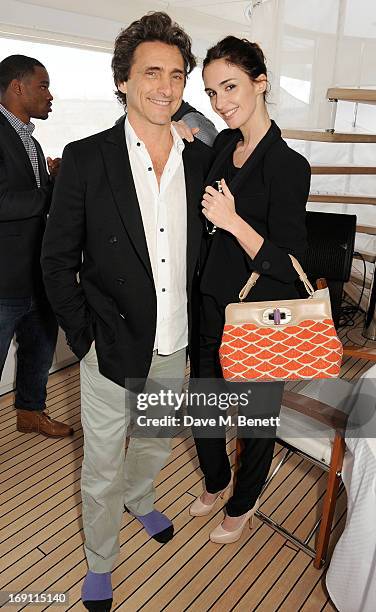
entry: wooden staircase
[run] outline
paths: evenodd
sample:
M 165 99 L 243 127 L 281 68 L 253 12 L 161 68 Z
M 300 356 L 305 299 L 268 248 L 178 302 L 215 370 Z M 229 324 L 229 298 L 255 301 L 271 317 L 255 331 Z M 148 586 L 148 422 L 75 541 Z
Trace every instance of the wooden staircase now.
M 376 134 L 363 133 L 358 131 L 354 132 L 344 133 L 335 131 L 335 121 L 338 101 L 345 101 L 357 104 L 362 103 L 376 105 L 376 89 L 349 88 L 333 87 L 327 90 L 327 98 L 332 105 L 332 109 L 329 128 L 323 130 L 315 129 L 311 130 L 291 129 L 282 130 L 282 134 L 284 138 L 289 139 L 324 142 L 347 143 L 376 143 Z
M 330 128 L 323 130 L 287 129 L 281 131 L 285 139 L 324 142 L 347 143 L 376 143 L 376 134 L 353 132 L 349 133 L 335 132 L 333 123 Z M 327 90 L 327 99 L 336 105 L 338 101 L 345 101 L 356 103 L 376 104 L 376 89 L 347 88 L 333 87 Z M 376 166 L 316 164 L 311 167 L 313 175 L 376 175 Z M 376 205 L 376 197 L 353 194 L 344 195 L 329 193 L 321 194 L 310 193 L 308 201 L 311 202 L 337 204 Z M 356 231 L 376 236 L 376 228 L 371 226 L 359 225 Z M 331 120 L 335 119 L 332 114 Z
M 331 87 L 327 91 L 327 98 L 332 106 L 329 127 L 324 130 L 312 129 L 308 130 L 302 129 L 288 129 L 282 130 L 282 136 L 287 139 L 317 142 L 342 143 L 376 143 L 376 134 L 366 133 L 358 131 L 345 133 L 335 131 L 335 124 L 338 101 L 350 102 L 358 105 L 358 103 L 376 105 L 376 89 Z M 376 197 L 353 194 L 340 195 L 332 193 L 311 193 L 308 198 L 309 202 L 336 204 L 351 204 L 371 206 L 376 206 Z M 315 164 L 312 168 L 312 174 L 317 175 L 376 175 L 376 166 Z M 363 260 L 374 265 L 374 281 L 365 283 L 366 287 L 370 288 L 370 294 L 366 319 L 368 323 L 375 315 L 372 294 L 374 297 L 376 278 L 376 253 L 358 249 L 358 254 L 354 255 L 354 259 Z M 376 226 L 362 225 L 357 225 L 356 231 L 361 234 L 376 235 Z M 361 279 L 353 275 L 352 279 L 355 284 L 363 284 Z

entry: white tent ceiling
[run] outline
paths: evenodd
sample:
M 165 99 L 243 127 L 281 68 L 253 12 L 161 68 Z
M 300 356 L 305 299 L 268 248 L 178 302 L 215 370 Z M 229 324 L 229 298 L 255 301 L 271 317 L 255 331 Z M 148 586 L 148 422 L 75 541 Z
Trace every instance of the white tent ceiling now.
M 126 2 L 119 0 L 93 0 L 89 3 L 79 0 L 1 0 L 0 29 L 3 34 L 13 30 L 30 37 L 37 35 L 51 40 L 58 39 L 78 44 L 80 39 L 84 45 L 90 44 L 104 48 L 111 48 L 114 38 L 121 28 L 151 10 L 165 10 L 189 32 L 193 39 L 196 54 L 203 55 L 207 46 L 226 34 L 249 35 L 250 25 L 245 16 L 245 9 L 249 2 L 244 0 L 232 2 L 201 4 L 196 0 L 188 1 L 176 0 L 172 2 L 164 2 L 160 0 L 149 2 L 145 0 Z
M 266 5 L 270 5 L 274 12 L 283 11 L 285 15 L 285 23 L 297 28 L 308 29 L 312 31 L 333 33 L 337 26 L 336 12 L 342 8 L 346 9 L 344 28 L 348 35 L 376 38 L 376 3 L 372 0 L 363 0 L 355 2 L 351 0 L 173 0 L 169 1 L 159 0 L 108 0 L 104 3 L 100 0 L 93 0 L 89 3 L 85 0 L 2 0 L 0 20 L 4 23 L 22 22 L 33 7 L 36 16 L 44 14 L 37 7 L 57 11 L 56 15 L 70 12 L 78 15 L 97 17 L 124 25 L 150 10 L 165 10 L 186 27 L 190 26 L 192 36 L 207 34 L 209 38 L 213 31 L 218 35 L 231 31 L 250 31 L 258 16 L 268 16 Z M 252 23 L 246 18 L 247 7 L 254 5 Z M 33 27 L 38 28 L 38 19 L 34 19 Z
M 221 24 L 223 20 L 231 22 L 237 26 L 244 27 L 247 23 L 245 16 L 245 9 L 250 4 L 250 0 L 217 0 L 174 0 L 167 2 L 160 0 L 149 1 L 145 0 L 138 1 L 110 0 L 104 3 L 97 0 L 93 0 L 90 4 L 81 0 L 77 2 L 73 0 L 23 0 L 23 3 L 37 6 L 41 6 L 84 14 L 88 14 L 118 20 L 124 23 L 137 18 L 144 13 L 151 10 L 165 10 L 175 17 L 182 16 L 198 26 L 203 25 L 202 14 L 211 16 L 211 20 L 205 20 L 206 28 L 214 19 L 214 24 Z

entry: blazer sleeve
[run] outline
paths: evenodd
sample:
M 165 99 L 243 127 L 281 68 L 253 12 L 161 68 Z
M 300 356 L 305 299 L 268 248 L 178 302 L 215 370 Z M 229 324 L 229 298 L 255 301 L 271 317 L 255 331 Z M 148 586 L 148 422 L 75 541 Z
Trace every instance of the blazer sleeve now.
M 183 116 L 184 121 L 189 127 L 194 128 L 199 128 L 199 132 L 194 136 L 205 144 L 211 147 L 216 139 L 218 132 L 214 124 L 205 116 L 200 113 L 196 112 L 190 112 Z
M 234 135 L 234 130 L 228 129 L 223 129 L 218 133 L 212 145 L 214 151 L 217 156 L 221 151 L 223 147 L 227 144 L 230 137 Z
M 64 150 L 58 177 L 56 181 L 51 208 L 43 240 L 41 260 L 44 281 L 47 295 L 59 323 L 66 334 L 67 343 L 80 360 L 87 353 L 94 338 L 94 334 L 92 320 L 85 296 L 77 275 L 81 266 L 85 235 L 85 185 L 80 179 L 74 152 L 70 144 Z
M 3 157 L 3 152 L 0 150 L 0 222 L 15 221 L 39 216 L 42 217 L 47 213 L 51 202 L 53 187 L 53 182 L 49 181 L 46 186 L 23 190 L 15 190 L 10 187 L 6 163 Z
M 302 156 L 291 149 L 287 149 L 278 159 L 273 159 L 270 164 L 265 166 L 265 180 L 269 181 L 270 187 L 267 235 L 262 246 L 252 262 L 252 267 L 261 274 L 269 276 L 286 283 L 295 282 L 297 274 L 292 265 L 289 254 L 293 255 L 298 259 L 305 251 L 307 247 L 306 225 L 305 221 L 306 213 L 306 204 L 309 192 L 311 171 L 308 161 Z

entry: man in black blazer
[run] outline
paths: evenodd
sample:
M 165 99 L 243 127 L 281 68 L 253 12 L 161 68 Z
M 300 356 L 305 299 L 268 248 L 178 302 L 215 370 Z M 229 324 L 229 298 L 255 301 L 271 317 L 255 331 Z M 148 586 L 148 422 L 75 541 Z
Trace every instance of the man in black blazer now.
M 38 432 L 50 437 L 63 437 L 73 434 L 72 427 L 51 419 L 45 411 L 46 386 L 55 348 L 57 332 L 57 322 L 45 297 L 39 259 L 44 228 L 53 188 L 53 176 L 57 173 L 59 160 L 48 159 L 50 174 L 48 174 L 42 148 L 32 135 L 35 126 L 29 121 L 31 117 L 46 119 L 51 109 L 52 96 L 49 91 L 49 78 L 46 69 L 38 60 L 21 55 L 6 57 L 0 64 L 0 377 L 14 334 L 18 343 L 15 406 L 17 410 L 17 430 L 23 432 Z
M 131 24 L 117 37 L 112 65 L 118 96 L 126 106 L 127 119 L 103 132 L 69 145 L 65 148 L 42 249 L 42 265 L 47 294 L 71 348 L 81 360 L 81 411 L 84 434 L 84 456 L 81 485 L 86 555 L 89 569 L 83 585 L 82 600 L 88 609 L 110 610 L 112 599 L 111 570 L 119 552 L 119 536 L 124 504 L 129 512 L 139 520 L 148 534 L 159 542 L 166 543 L 173 536 L 173 525 L 167 517 L 154 509 L 155 492 L 153 482 L 170 454 L 171 440 L 142 432 L 144 437 L 131 437 L 126 455 L 124 450 L 127 427 L 130 421 L 131 390 L 140 380 L 146 393 L 156 379 L 175 392 L 181 392 L 186 364 L 186 347 L 193 344 L 192 322 L 195 318 L 194 293 L 202 228 L 200 201 L 212 156 L 211 149 L 198 140 L 185 144 L 171 125 L 171 117 L 181 102 L 186 77 L 195 65 L 188 36 L 164 13 L 152 13 Z

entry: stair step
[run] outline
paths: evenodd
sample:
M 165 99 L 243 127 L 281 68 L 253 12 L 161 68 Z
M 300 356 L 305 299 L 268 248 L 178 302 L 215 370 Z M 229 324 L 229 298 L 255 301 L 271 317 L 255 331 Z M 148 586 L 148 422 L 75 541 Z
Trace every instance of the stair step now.
M 293 140 L 299 140 L 323 142 L 342 143 L 376 143 L 376 134 L 362 133 L 357 132 L 351 133 L 336 132 L 332 133 L 324 130 L 314 129 L 316 130 L 292 129 L 283 129 L 282 134 L 283 138 Z
M 310 194 L 308 198 L 309 203 L 310 202 L 333 203 L 338 204 L 340 203 L 347 204 L 376 205 L 376 197 L 364 196 L 350 195 L 316 194 Z
M 359 233 L 363 233 L 371 235 L 376 235 L 376 227 L 372 226 L 364 225 L 357 225 L 356 227 L 356 231 Z
M 370 104 L 376 104 L 376 89 L 349 88 L 339 87 L 332 87 L 327 90 L 327 99 L 334 99 L 342 101 L 356 102 Z
M 345 165 L 338 165 L 316 164 L 311 166 L 311 170 L 312 174 L 319 175 L 329 174 L 330 175 L 372 175 L 376 174 L 376 166 Z

